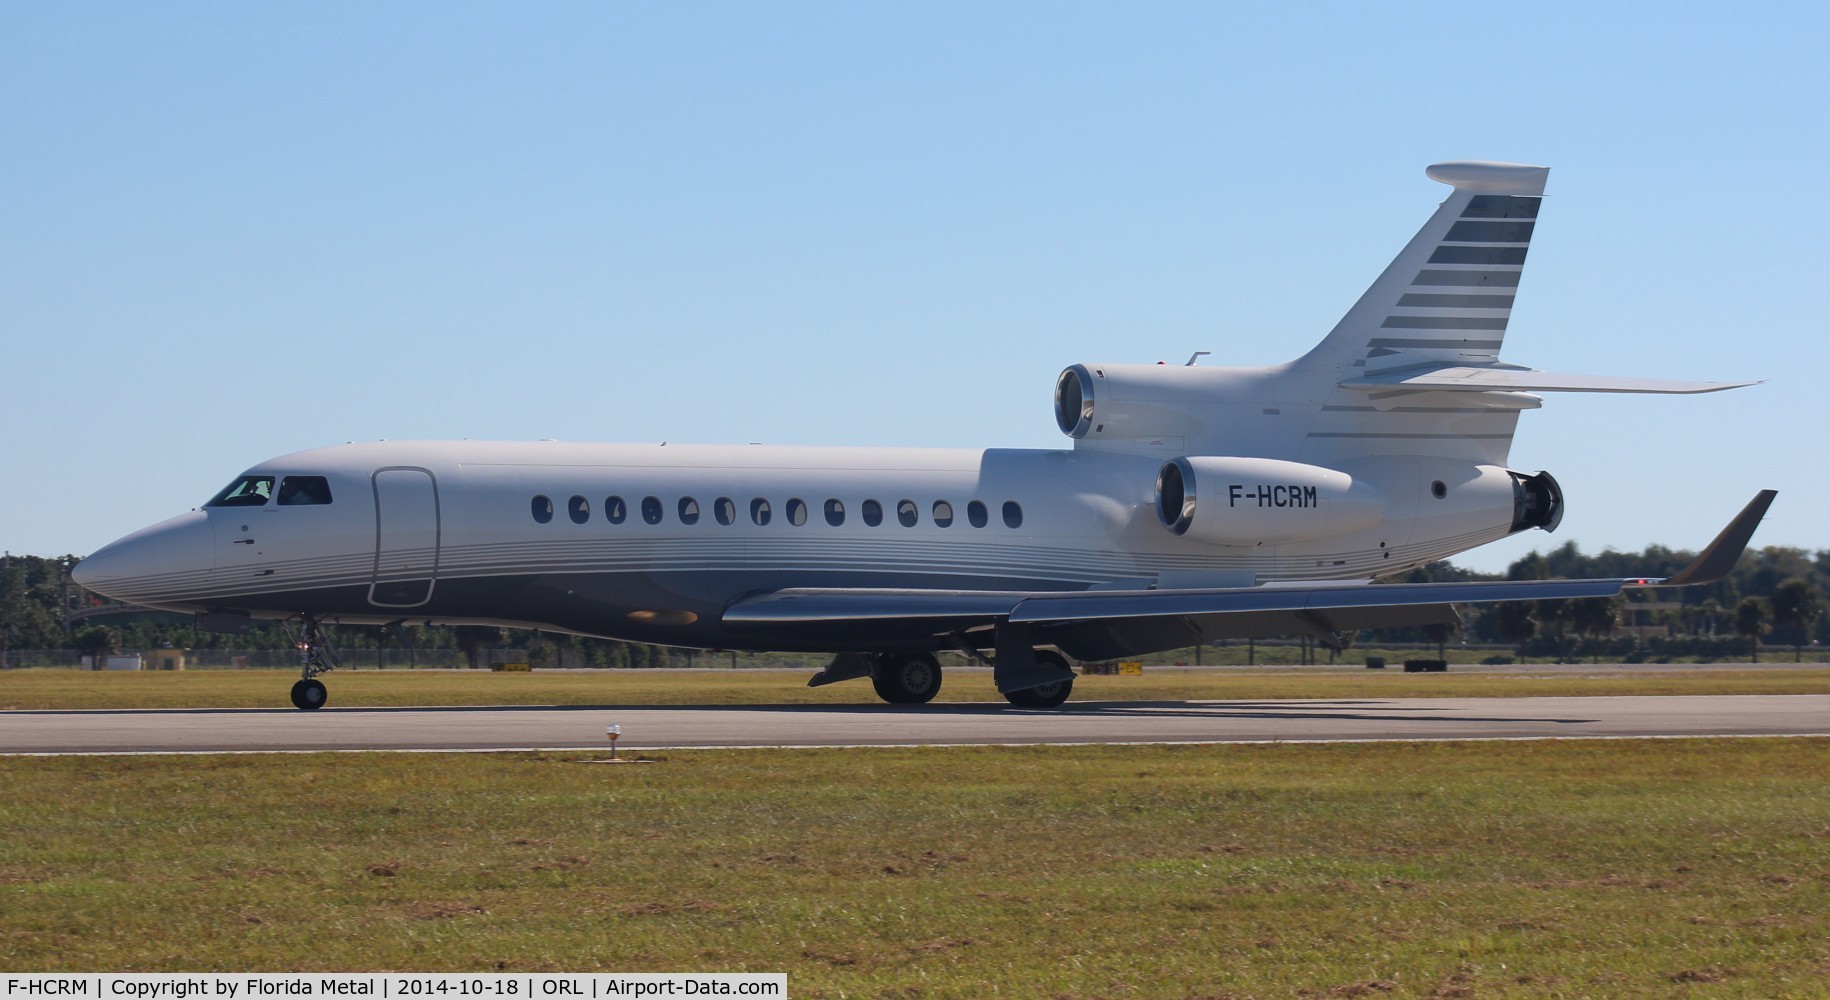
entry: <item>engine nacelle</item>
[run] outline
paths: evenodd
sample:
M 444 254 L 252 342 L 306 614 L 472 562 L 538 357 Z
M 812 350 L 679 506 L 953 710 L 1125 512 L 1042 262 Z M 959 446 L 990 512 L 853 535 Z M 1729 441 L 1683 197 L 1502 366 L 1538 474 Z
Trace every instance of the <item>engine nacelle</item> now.
M 1156 482 L 1156 508 L 1161 522 L 1172 532 L 1209 543 L 1235 545 L 1279 544 L 1322 539 L 1370 528 L 1384 517 L 1384 500 L 1376 490 L 1344 472 L 1306 464 L 1272 459 L 1232 457 L 1179 457 L 1163 465 Z
M 1054 403 L 1056 422 L 1063 433 L 1077 440 L 1154 444 L 1180 448 L 1179 442 L 1203 432 L 1227 374 L 1225 369 L 1154 365 L 1076 364 L 1065 369 L 1057 379 Z

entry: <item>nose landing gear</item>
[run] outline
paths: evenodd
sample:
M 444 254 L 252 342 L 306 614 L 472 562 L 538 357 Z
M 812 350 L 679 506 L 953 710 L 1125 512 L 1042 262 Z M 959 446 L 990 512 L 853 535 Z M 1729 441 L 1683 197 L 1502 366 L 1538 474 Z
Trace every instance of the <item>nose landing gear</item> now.
M 327 688 L 322 682 L 315 679 L 301 679 L 294 684 L 291 690 L 291 700 L 295 707 L 304 710 L 314 710 L 320 707 L 327 701 L 328 695 Z
M 339 664 L 336 651 L 321 634 L 319 623 L 313 616 L 304 615 L 299 635 L 294 637 L 294 643 L 301 656 L 301 679 L 294 684 L 291 690 L 291 700 L 295 707 L 302 710 L 317 710 L 328 701 L 327 687 L 316 677 L 335 668 Z

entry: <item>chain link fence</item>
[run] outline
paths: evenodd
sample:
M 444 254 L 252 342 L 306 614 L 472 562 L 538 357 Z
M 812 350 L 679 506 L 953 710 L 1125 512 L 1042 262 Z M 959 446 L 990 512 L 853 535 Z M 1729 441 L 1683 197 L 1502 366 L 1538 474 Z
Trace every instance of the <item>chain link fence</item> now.
M 392 647 L 383 649 L 342 648 L 338 650 L 343 669 L 445 669 L 464 668 L 470 665 L 466 653 L 456 649 L 410 649 Z M 272 669 L 297 670 L 300 665 L 299 652 L 288 649 L 237 650 L 183 650 L 183 670 Z M 3 664 L 6 669 L 33 668 L 91 669 L 88 655 L 76 650 L 20 650 L 5 651 Z M 172 651 L 126 650 L 119 655 L 141 654 L 147 669 L 157 669 L 158 654 Z M 488 654 L 479 655 L 479 665 L 489 666 Z

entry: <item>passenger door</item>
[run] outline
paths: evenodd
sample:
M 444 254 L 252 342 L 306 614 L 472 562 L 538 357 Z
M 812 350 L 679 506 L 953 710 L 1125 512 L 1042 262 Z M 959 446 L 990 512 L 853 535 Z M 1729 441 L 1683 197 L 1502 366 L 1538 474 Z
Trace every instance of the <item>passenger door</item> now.
M 404 608 L 425 605 L 430 599 L 437 574 L 440 533 L 440 515 L 436 482 L 431 472 L 423 468 L 385 468 L 373 473 L 376 508 L 376 548 L 374 572 L 369 599 L 374 606 Z

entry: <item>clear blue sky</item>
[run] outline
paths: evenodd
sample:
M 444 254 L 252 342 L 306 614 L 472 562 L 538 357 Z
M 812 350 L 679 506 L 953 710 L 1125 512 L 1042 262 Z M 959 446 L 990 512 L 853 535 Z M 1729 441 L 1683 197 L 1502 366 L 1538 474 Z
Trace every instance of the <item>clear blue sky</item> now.
M 1556 370 L 1679 378 L 1766 378 L 1767 385 L 1704 397 L 1553 396 L 1522 420 L 1512 464 L 1558 475 L 1571 505 L 1561 531 L 1528 544 L 1698 546 L 1760 486 L 1782 491 L 1758 542 L 1830 548 L 1822 435 L 1830 262 L 1830 78 L 1824 6 L 1219 4 L 9 4 L 0 21 L 0 548 L 35 554 L 84 553 L 132 529 L 197 505 L 246 466 L 278 453 L 346 440 L 457 438 L 1053 447 L 1052 379 L 1069 362 L 1178 360 L 1207 349 L 1216 365 L 1287 361 L 1325 334 L 1446 193 L 1421 172 L 1438 159 L 1500 159 L 1552 166 L 1548 198 L 1507 341 L 1507 359 Z M 1509 540 L 1458 560 L 1497 569 L 1529 547 Z

